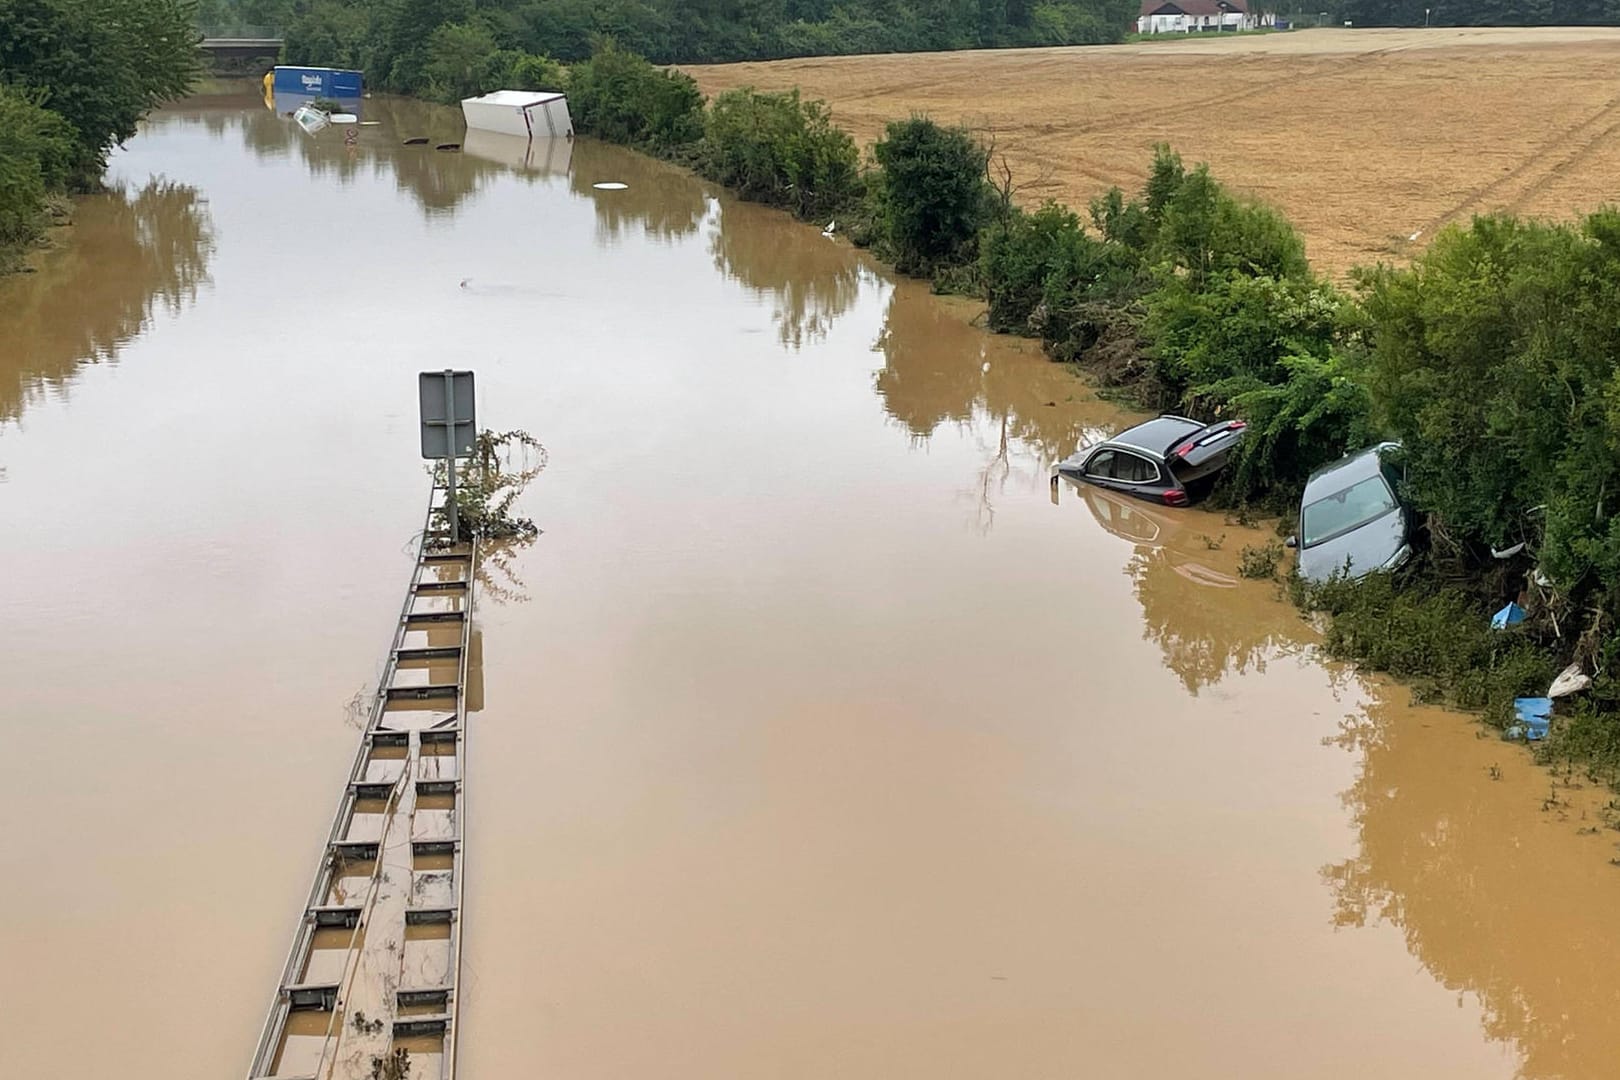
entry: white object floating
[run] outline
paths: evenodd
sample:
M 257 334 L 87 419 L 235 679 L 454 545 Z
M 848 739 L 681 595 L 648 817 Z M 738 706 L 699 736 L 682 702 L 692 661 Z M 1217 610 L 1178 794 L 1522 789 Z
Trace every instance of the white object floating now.
M 381 126 L 381 121 L 374 120 L 372 121 L 359 121 L 360 126 Z
M 823 231 L 823 236 L 832 236 L 836 229 L 836 222 L 834 219 L 827 224 Z
M 328 126 L 330 119 L 328 114 L 311 106 L 306 104 L 294 111 L 293 118 L 305 133 L 313 135 Z
M 988 373 L 991 368 L 991 363 L 987 361 L 983 363 L 981 370 L 984 373 Z
M 1582 671 L 1580 665 L 1576 663 L 1570 665 L 1551 683 L 1547 697 L 1556 698 L 1587 689 L 1591 684 L 1591 678 Z
M 1408 241 L 1415 242 L 1421 236 L 1422 230 L 1420 229 L 1409 236 Z
M 593 188 L 600 190 L 626 190 L 628 185 L 622 182 L 610 181 L 593 183 Z
M 358 115 L 346 113 L 333 113 L 329 115 L 329 119 L 332 124 L 358 124 Z

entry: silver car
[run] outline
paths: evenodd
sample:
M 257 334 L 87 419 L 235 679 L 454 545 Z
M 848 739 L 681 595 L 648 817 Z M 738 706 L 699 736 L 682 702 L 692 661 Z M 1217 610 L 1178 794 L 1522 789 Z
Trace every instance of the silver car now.
M 1354 580 L 1380 570 L 1393 570 L 1411 557 L 1411 515 L 1396 495 L 1395 476 L 1386 458 L 1390 452 L 1399 449 L 1399 443 L 1384 443 L 1315 470 L 1307 480 L 1301 502 L 1299 534 L 1287 540 L 1288 547 L 1298 547 L 1298 573 L 1308 581 L 1321 582 L 1339 574 Z

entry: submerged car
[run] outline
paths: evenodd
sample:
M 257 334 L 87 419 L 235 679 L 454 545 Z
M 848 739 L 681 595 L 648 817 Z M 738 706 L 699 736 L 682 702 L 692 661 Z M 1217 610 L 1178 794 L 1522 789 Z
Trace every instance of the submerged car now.
M 1225 466 L 1231 449 L 1243 438 L 1246 423 L 1235 419 L 1208 424 L 1176 415 L 1163 415 L 1128 429 L 1099 444 L 1079 450 L 1057 466 L 1059 474 L 1169 506 L 1183 506 L 1207 493 L 1220 469 Z
M 1299 534 L 1287 540 L 1288 547 L 1298 547 L 1298 573 L 1307 580 L 1320 583 L 1340 573 L 1353 580 L 1380 570 L 1394 570 L 1411 556 L 1412 517 L 1397 495 L 1396 474 L 1387 458 L 1400 447 L 1398 443 L 1383 443 L 1318 469 L 1308 478 L 1301 501 Z

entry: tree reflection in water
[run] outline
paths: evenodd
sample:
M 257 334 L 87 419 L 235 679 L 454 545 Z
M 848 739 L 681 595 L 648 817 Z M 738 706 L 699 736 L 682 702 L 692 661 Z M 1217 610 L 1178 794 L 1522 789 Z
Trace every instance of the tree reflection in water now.
M 835 321 L 854 306 L 863 286 L 876 286 L 879 277 L 847 248 L 781 212 L 732 200 L 717 201 L 709 217 L 709 249 L 717 270 L 771 301 L 779 340 L 785 348 L 797 350 L 807 342 L 823 341 Z
M 1478 1000 L 1488 1037 L 1514 1045 L 1520 1057 L 1519 1075 L 1529 1080 L 1612 1077 L 1620 1038 L 1620 932 L 1612 915 L 1620 883 L 1604 855 L 1613 853 L 1613 834 L 1598 822 L 1602 795 L 1579 774 L 1560 780 L 1529 764 L 1521 750 L 1471 733 L 1472 718 L 1403 706 L 1407 692 L 1392 687 L 1344 723 L 1338 742 L 1361 756 L 1358 779 L 1342 797 L 1360 837 L 1356 856 L 1322 870 L 1335 898 L 1334 924 L 1347 929 L 1385 923 L 1399 928 L 1410 953 L 1446 988 Z
M 571 190 L 593 201 L 597 220 L 597 242 L 605 247 L 617 242 L 626 230 L 636 226 L 649 238 L 669 242 L 696 233 L 709 208 L 702 186 L 686 171 L 625 149 L 591 140 L 576 140 L 569 180 Z M 619 190 L 599 190 L 593 185 L 604 182 L 622 183 L 627 186 Z
M 215 246 L 207 205 L 194 188 L 156 179 L 135 191 L 115 191 L 81 200 L 70 240 L 44 258 L 37 273 L 13 276 L 0 282 L 0 422 L 17 419 L 31 402 L 48 393 L 64 391 L 81 365 L 114 361 L 120 348 L 143 329 L 158 304 L 172 314 L 191 302 L 208 278 L 208 262 Z

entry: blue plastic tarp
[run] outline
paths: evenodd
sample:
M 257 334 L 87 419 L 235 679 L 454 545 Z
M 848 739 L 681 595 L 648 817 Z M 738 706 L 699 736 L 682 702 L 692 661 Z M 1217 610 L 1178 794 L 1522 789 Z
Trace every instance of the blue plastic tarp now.
M 1491 625 L 1493 629 L 1503 629 L 1525 621 L 1526 611 L 1515 602 L 1511 602 L 1492 616 Z
M 1514 703 L 1514 710 L 1519 720 L 1508 728 L 1508 737 L 1523 738 L 1529 741 L 1538 741 L 1546 737 L 1548 733 L 1553 705 L 1551 698 L 1541 697 L 1537 698 L 1517 698 Z

